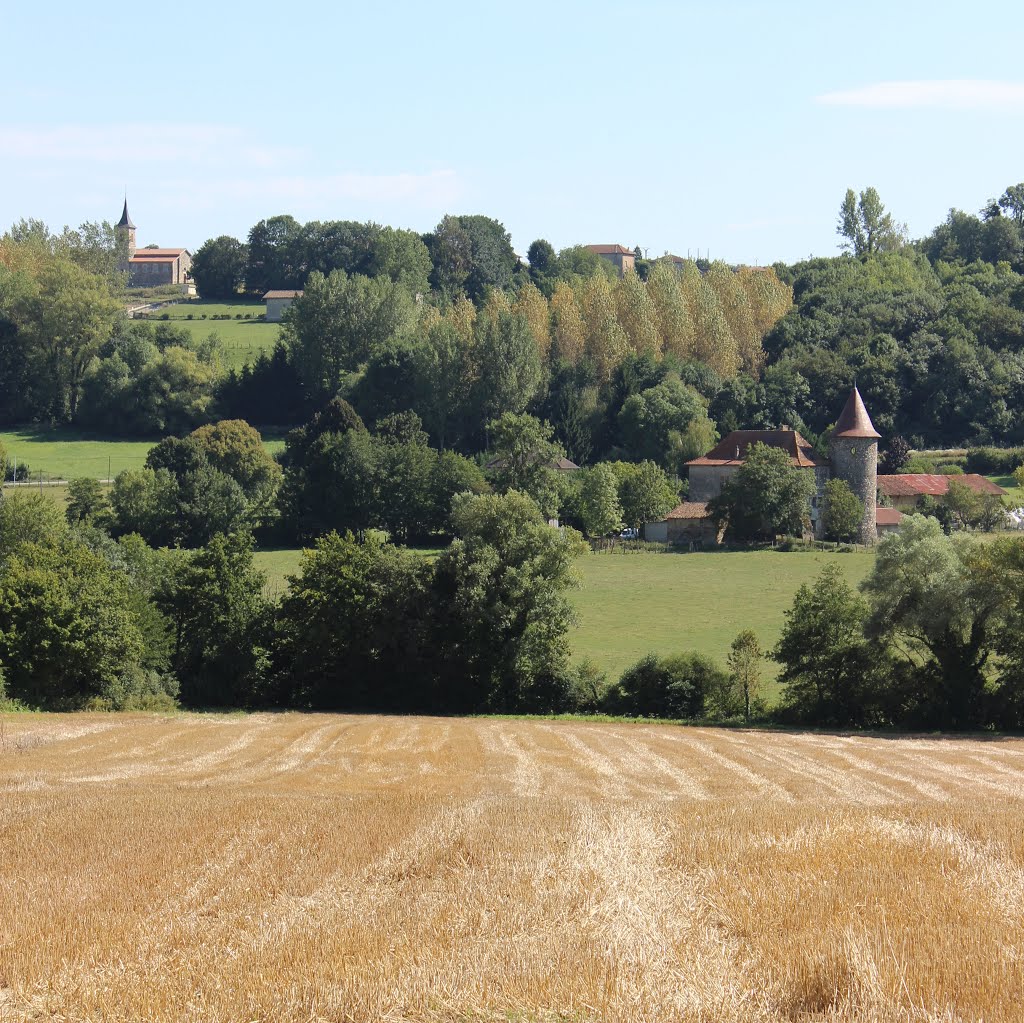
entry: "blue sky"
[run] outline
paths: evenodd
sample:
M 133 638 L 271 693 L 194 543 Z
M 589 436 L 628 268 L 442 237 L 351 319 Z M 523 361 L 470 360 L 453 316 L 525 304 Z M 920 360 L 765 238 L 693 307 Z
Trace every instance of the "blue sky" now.
M 184 5 L 174 8 L 60 2 L 12 5 L 3 18 L 5 103 L 0 114 L 0 228 L 22 217 L 38 217 L 53 227 L 118 217 L 125 187 L 140 243 L 196 247 L 212 235 L 244 236 L 256 220 L 283 212 L 304 220 L 357 219 L 428 231 L 444 213 L 483 213 L 504 222 L 518 251 L 544 236 L 558 248 L 574 243 L 613 242 L 754 264 L 834 254 L 836 214 L 846 187 L 876 186 L 889 210 L 917 237 L 930 232 L 952 206 L 974 211 L 1009 184 L 1024 180 L 1024 34 L 1016 5 L 1008 2 L 715 3 L 663 2 L 413 2 Z

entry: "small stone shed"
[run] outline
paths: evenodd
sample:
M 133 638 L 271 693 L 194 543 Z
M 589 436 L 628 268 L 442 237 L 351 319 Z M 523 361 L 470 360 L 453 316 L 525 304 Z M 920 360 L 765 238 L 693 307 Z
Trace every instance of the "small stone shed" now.
M 281 322 L 284 312 L 296 297 L 302 296 L 303 290 L 270 290 L 264 294 L 263 298 L 266 303 L 266 322 Z
M 663 520 L 644 524 L 644 539 L 651 542 L 659 542 L 677 544 L 698 544 L 704 546 L 717 546 L 721 541 L 721 532 L 709 514 L 707 502 L 680 502 Z

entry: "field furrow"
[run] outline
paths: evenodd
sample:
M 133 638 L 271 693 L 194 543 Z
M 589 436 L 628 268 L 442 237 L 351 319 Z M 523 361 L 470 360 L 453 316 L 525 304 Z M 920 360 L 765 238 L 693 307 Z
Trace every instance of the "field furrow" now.
M 421 1020 L 443 1023 L 474 1021 L 846 1021 L 1019 1021 L 1024 984 L 1024 741 L 848 736 L 549 721 L 261 714 L 154 716 L 5 716 L 0 729 L 0 1020 L 200 1021 Z

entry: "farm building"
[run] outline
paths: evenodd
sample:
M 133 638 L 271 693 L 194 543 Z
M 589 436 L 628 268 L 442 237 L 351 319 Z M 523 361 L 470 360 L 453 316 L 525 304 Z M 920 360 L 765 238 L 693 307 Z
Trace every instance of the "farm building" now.
M 962 484 L 979 495 L 988 494 L 1006 497 L 1007 491 L 979 474 L 966 474 L 953 476 L 930 474 L 897 474 L 877 476 L 878 492 L 892 507 L 901 511 L 913 511 L 922 497 L 929 496 L 940 498 L 947 494 L 951 480 Z
M 635 269 L 635 251 L 620 245 L 614 244 L 585 245 L 586 249 L 611 262 L 616 268 L 621 278 L 627 271 Z
M 190 276 L 192 261 L 191 253 L 186 248 L 167 248 L 151 247 L 136 249 L 136 227 L 129 216 L 126 199 L 121 218 L 115 226 L 115 232 L 126 244 L 127 258 L 118 267 L 129 274 L 129 287 L 153 287 L 165 285 L 187 286 Z
M 266 322 L 281 322 L 285 311 L 296 297 L 302 296 L 303 290 L 270 290 L 265 293 L 263 298 L 266 303 Z
M 878 507 L 876 510 L 876 531 L 879 538 L 898 529 L 904 514 L 895 508 L 889 507 Z
M 663 521 L 649 523 L 644 526 L 644 539 L 650 542 L 666 542 L 675 544 L 716 545 L 721 542 L 721 531 L 709 514 L 707 503 L 686 501 L 679 504 L 667 514 Z

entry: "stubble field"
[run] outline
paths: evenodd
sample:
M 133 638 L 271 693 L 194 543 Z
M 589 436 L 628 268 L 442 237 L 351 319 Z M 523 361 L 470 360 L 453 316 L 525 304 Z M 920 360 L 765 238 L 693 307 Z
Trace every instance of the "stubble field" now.
M 1024 741 L 850 737 L 567 722 L 287 715 L 107 716 L 82 714 L 0 717 L 0 1020 L 576 1020 L 580 1021 L 1019 1020 L 1024 995 Z

